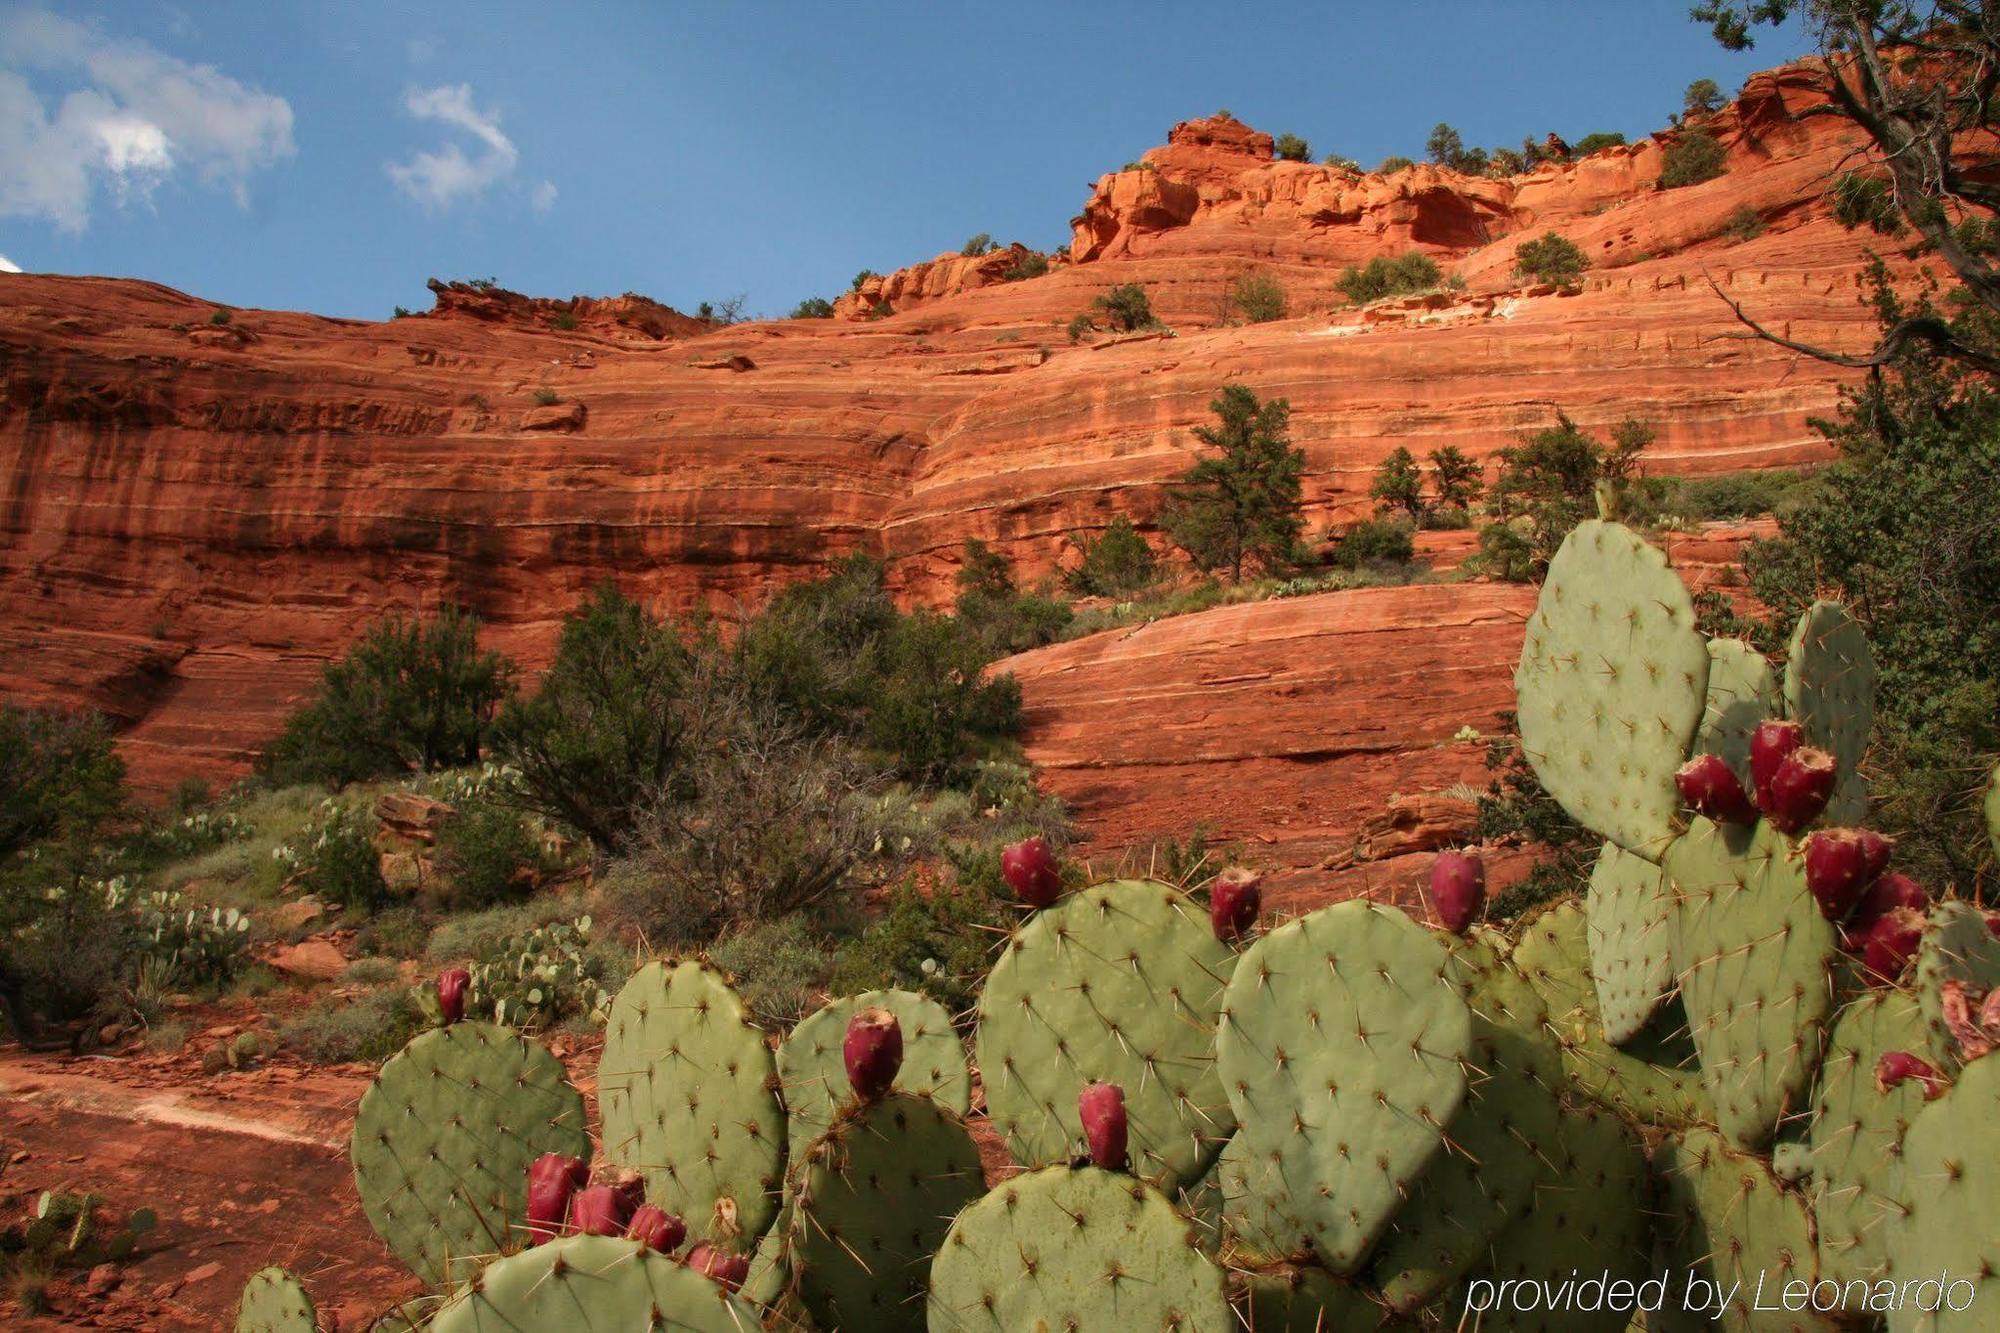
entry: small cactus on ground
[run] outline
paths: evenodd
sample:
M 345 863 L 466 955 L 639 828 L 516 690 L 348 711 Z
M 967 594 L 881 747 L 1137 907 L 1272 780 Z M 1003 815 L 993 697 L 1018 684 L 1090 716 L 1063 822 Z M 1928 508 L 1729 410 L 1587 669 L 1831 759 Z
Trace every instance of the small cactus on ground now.
M 282 1267 L 267 1267 L 252 1275 L 240 1297 L 234 1333 L 316 1333 L 317 1313 L 311 1298 L 297 1279 Z

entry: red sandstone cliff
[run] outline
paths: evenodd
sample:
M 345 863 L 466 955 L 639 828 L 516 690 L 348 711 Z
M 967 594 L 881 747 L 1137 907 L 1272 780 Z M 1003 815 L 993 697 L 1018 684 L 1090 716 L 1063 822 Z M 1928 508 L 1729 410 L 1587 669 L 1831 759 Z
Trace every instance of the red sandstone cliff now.
M 1660 430 L 1650 465 L 1662 471 L 1732 470 L 1822 457 L 1805 419 L 1834 403 L 1840 374 L 1732 334 L 1710 275 L 1771 323 L 1818 342 L 1860 346 L 1871 324 L 1857 298 L 1861 245 L 1831 221 L 1819 190 L 1848 145 L 1836 120 L 1799 118 L 1805 85 L 1783 71 L 1752 80 L 1742 101 L 1715 119 L 1731 170 L 1707 185 L 1657 192 L 1660 146 L 1651 142 L 1510 180 L 1469 179 L 1421 166 L 1385 179 L 1270 159 L 1256 132 L 1211 121 L 1180 125 L 1146 171 L 1111 173 L 1087 200 L 1071 253 L 1044 275 L 1010 282 L 1017 255 L 948 256 L 877 281 L 887 318 L 778 321 L 716 327 L 639 299 L 551 302 L 448 286 L 431 314 L 381 324 L 248 309 L 216 326 L 210 304 L 148 283 L 0 274 L 0 697 L 103 707 L 125 725 L 125 752 L 142 784 L 238 768 L 331 656 L 379 609 L 464 601 L 493 623 L 496 643 L 532 664 L 543 659 L 560 615 L 604 575 L 666 607 L 746 601 L 851 549 L 888 555 L 908 596 L 943 597 L 965 537 L 988 539 L 1036 576 L 1065 557 L 1068 535 L 1126 513 L 1149 519 L 1218 386 L 1233 379 L 1291 400 L 1313 526 L 1361 512 L 1371 471 L 1398 444 L 1422 452 L 1450 442 L 1482 457 L 1562 410 L 1589 427 L 1637 414 Z M 1469 280 L 1465 299 L 1347 310 L 1332 295 L 1342 266 L 1417 246 Z M 1555 226 L 1584 246 L 1595 264 L 1580 295 L 1523 293 L 1509 276 L 1515 240 Z M 1176 336 L 1071 344 L 1063 328 L 1105 288 L 1140 281 Z M 1287 286 L 1293 318 L 1244 328 L 1224 323 L 1226 291 L 1248 271 L 1270 272 Z M 1768 225 L 1754 240 L 1732 240 L 1726 223 L 1746 207 Z M 1386 595 L 1399 617 L 1428 615 L 1426 593 Z

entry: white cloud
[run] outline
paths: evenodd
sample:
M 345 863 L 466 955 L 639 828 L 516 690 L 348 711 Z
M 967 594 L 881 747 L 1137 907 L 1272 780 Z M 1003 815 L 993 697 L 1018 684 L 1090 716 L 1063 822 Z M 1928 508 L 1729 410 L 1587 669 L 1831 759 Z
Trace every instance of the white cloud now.
M 146 200 L 159 184 L 180 170 L 246 204 L 249 176 L 294 154 L 292 109 L 285 100 L 248 87 L 208 65 L 191 64 L 137 41 L 111 38 L 97 29 L 41 10 L 20 8 L 0 15 L 0 216 L 40 217 L 72 232 L 86 226 L 96 187 L 104 183 L 119 200 Z M 31 75 L 66 89 L 53 111 Z
M 544 213 L 552 208 L 558 196 L 558 189 L 552 181 L 542 180 L 530 190 L 530 203 L 535 212 Z
M 427 209 L 442 210 L 461 200 L 479 198 L 493 185 L 512 175 L 520 158 L 514 143 L 500 130 L 498 114 L 475 108 L 469 84 L 457 84 L 410 92 L 405 100 L 406 111 L 418 119 L 438 122 L 461 132 L 475 141 L 475 152 L 469 155 L 459 142 L 447 142 L 435 151 L 418 151 L 406 162 L 386 164 L 388 174 L 397 187 Z
M 9 258 L 4 255 L 0 255 L 0 272 L 11 273 L 19 273 L 24 271 Z

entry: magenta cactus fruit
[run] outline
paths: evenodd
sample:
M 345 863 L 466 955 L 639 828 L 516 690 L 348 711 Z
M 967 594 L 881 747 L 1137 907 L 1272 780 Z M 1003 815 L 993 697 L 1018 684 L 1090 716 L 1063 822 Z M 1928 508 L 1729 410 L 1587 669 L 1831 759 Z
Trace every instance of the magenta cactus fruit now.
M 642 1205 L 633 1212 L 626 1230 L 627 1237 L 640 1242 L 648 1248 L 663 1255 L 670 1254 L 682 1244 L 686 1237 L 686 1227 L 682 1218 L 651 1205 Z
M 1694 757 L 1675 772 L 1675 780 L 1682 799 L 1690 808 L 1713 821 L 1747 826 L 1755 823 L 1758 816 L 1757 810 L 1726 760 L 1718 755 L 1707 754 Z
M 617 1236 L 623 1234 L 632 1211 L 629 1206 L 629 1195 L 614 1185 L 601 1184 L 588 1187 L 576 1193 L 570 1204 L 570 1229 L 579 1234 L 601 1236 Z
M 703 1241 L 692 1248 L 684 1261 L 686 1266 L 709 1278 L 731 1292 L 737 1291 L 748 1276 L 750 1264 L 747 1257 L 720 1249 Z
M 1850 830 L 1860 847 L 1864 863 L 1863 884 L 1872 884 L 1886 872 L 1891 860 L 1895 843 L 1893 839 L 1873 830 L 1865 829 Z
M 1780 764 L 1770 784 L 1770 799 L 1763 804 L 1766 816 L 1775 827 L 1788 834 L 1796 833 L 1811 824 L 1824 810 L 1833 793 L 1837 778 L 1837 765 L 1831 753 L 1812 747 L 1801 747 L 1791 752 Z
M 1750 761 L 1757 806 L 1768 812 L 1772 807 L 1772 784 L 1784 760 L 1806 743 L 1803 726 L 1796 722 L 1774 719 L 1760 723 L 1753 731 L 1750 740 Z
M 1444 927 L 1453 934 L 1463 934 L 1482 912 L 1485 898 L 1485 877 L 1483 864 L 1477 856 L 1460 852 L 1443 852 L 1433 862 L 1430 880 L 1430 893 L 1433 910 Z
M 452 967 L 440 973 L 436 981 L 436 993 L 445 1025 L 457 1024 L 463 1017 L 466 997 L 471 979 L 469 970 L 463 967 Z
M 588 1166 L 582 1158 L 563 1156 L 554 1152 L 543 1154 L 530 1165 L 526 1217 L 527 1231 L 535 1243 L 551 1239 L 562 1232 L 573 1194 L 588 1180 Z
M 1034 836 L 1007 847 L 1002 852 L 1001 863 L 1003 877 L 1022 902 L 1037 908 L 1047 907 L 1056 901 L 1061 892 L 1060 869 L 1053 852 L 1045 838 Z
M 1091 1160 L 1096 1166 L 1108 1170 L 1123 1170 L 1127 1161 L 1128 1127 L 1122 1086 L 1100 1082 L 1086 1085 L 1079 1094 L 1078 1107 Z
M 1887 912 L 1870 927 L 1863 943 L 1862 956 L 1872 984 L 1893 984 L 1901 975 L 1917 951 L 1926 919 L 1918 911 L 1899 907 Z
M 1875 1083 L 1878 1092 L 1886 1093 L 1908 1079 L 1914 1078 L 1921 1081 L 1926 1100 L 1934 1099 L 1944 1091 L 1946 1086 L 1937 1069 L 1924 1059 L 1909 1051 L 1890 1051 L 1883 1054 L 1878 1061 L 1875 1070 Z
M 1804 843 L 1803 854 L 1806 883 L 1823 916 L 1836 923 L 1843 921 L 1859 903 L 1870 882 L 1870 853 L 1859 830 L 1831 829 L 1814 832 Z
M 879 1100 L 893 1085 L 903 1060 L 903 1037 L 899 1021 L 886 1008 L 872 1007 L 858 1012 L 849 1022 L 843 1042 L 843 1058 L 849 1082 L 856 1096 L 864 1103 Z
M 1212 929 L 1217 939 L 1227 941 L 1247 933 L 1255 924 L 1261 908 L 1261 874 L 1244 868 L 1232 867 L 1220 872 L 1210 890 L 1210 913 Z
M 1907 909 L 1921 914 L 1928 909 L 1928 894 L 1917 881 L 1899 872 L 1889 872 L 1878 877 L 1864 894 L 1842 931 L 1842 947 L 1851 952 L 1861 952 L 1870 931 L 1889 911 Z

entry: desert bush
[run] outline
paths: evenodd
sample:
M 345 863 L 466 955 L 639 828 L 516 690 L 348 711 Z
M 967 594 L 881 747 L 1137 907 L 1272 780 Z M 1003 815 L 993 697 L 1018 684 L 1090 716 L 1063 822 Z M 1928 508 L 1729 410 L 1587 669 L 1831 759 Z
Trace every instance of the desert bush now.
M 1664 153 L 1660 185 L 1661 189 L 1673 189 L 1701 183 L 1716 178 L 1725 172 L 1726 152 L 1721 143 L 1705 130 L 1693 130 L 1679 135 Z
M 1767 225 L 1754 206 L 1746 203 L 1733 210 L 1723 227 L 1723 234 L 1739 242 L 1747 241 L 1763 234 Z
M 306 1011 L 278 1027 L 279 1044 L 310 1064 L 381 1062 L 397 1052 L 429 1022 L 411 989 L 399 986 L 391 986 L 354 996 L 323 996 Z
M 391 893 L 381 874 L 379 856 L 373 842 L 374 820 L 367 811 L 329 799 L 316 820 L 300 837 L 278 849 L 282 860 L 292 865 L 298 886 L 327 904 L 353 909 L 372 910 L 388 902 Z
M 1287 300 L 1284 286 L 1274 277 L 1267 274 L 1249 274 L 1240 279 L 1231 290 L 1230 303 L 1250 323 L 1268 322 L 1285 318 L 1287 311 Z
M 593 918 L 584 915 L 572 921 L 553 921 L 495 941 L 469 964 L 471 979 L 466 998 L 466 1014 L 490 1017 L 493 1022 L 526 1030 L 540 1029 L 573 1019 L 601 1025 L 626 971 L 615 953 L 592 948 Z M 418 1001 L 428 1011 L 435 1002 L 432 992 L 423 991 Z
M 1413 522 L 1405 517 L 1365 519 L 1352 525 L 1342 535 L 1333 552 L 1332 564 L 1353 570 L 1367 564 L 1406 562 L 1414 557 Z
M 1135 331 L 1152 327 L 1156 322 L 1145 287 L 1137 282 L 1116 286 L 1094 300 L 1093 308 L 1101 310 L 1114 329 L 1121 331 Z
M 376 955 L 388 959 L 421 958 L 433 928 L 423 913 L 416 906 L 395 906 L 374 913 L 357 928 L 354 944 L 357 951 L 366 955 Z
M 1068 604 L 1020 590 L 1013 580 L 1012 561 L 977 539 L 966 539 L 963 550 L 963 562 L 955 577 L 959 592 L 954 606 L 958 622 L 990 658 L 1002 657 L 1055 641 L 1074 615 Z
M 340 981 L 345 984 L 376 986 L 398 981 L 401 976 L 401 968 L 394 959 L 380 956 L 364 956 L 354 960 L 342 971 Z
M 1593 132 L 1582 137 L 1573 147 L 1573 156 L 1578 157 L 1585 157 L 1605 148 L 1624 145 L 1627 141 L 1626 136 L 1618 132 Z
M 1385 513 L 1399 509 L 1405 511 L 1413 522 L 1421 519 L 1426 507 L 1423 492 L 1423 475 L 1414 457 L 1407 447 L 1399 446 L 1385 458 L 1372 479 L 1369 495 L 1376 503 L 1378 513 Z
M 818 319 L 831 318 L 834 312 L 832 302 L 820 297 L 810 297 L 801 301 L 794 307 L 790 317 L 794 319 Z
M 1517 248 L 1515 269 L 1518 274 L 1531 280 L 1567 288 L 1579 285 L 1583 272 L 1590 266 L 1580 247 L 1552 230 L 1539 238 L 1524 242 Z
M 790 1028 L 823 1004 L 833 969 L 833 952 L 828 942 L 816 933 L 804 917 L 792 916 L 729 933 L 709 951 L 710 961 L 734 977 L 736 990 L 759 1023 L 776 1030 Z
M 533 889 L 541 852 L 541 835 L 517 810 L 492 802 L 479 802 L 461 808 L 439 829 L 434 862 L 450 880 L 450 902 L 456 907 L 483 907 L 525 897 Z
M 1067 336 L 1072 343 L 1078 342 L 1095 332 L 1095 325 L 1089 313 L 1079 313 L 1070 320 L 1066 328 Z
M 584 914 L 582 901 L 577 895 L 552 893 L 535 897 L 521 903 L 496 906 L 479 911 L 450 915 L 425 931 L 429 939 L 408 956 L 421 956 L 431 964 L 442 966 L 490 956 L 510 937 L 521 936 L 539 927 L 572 920 Z
M 1312 155 L 1309 143 L 1303 138 L 1289 132 L 1278 134 L 1274 142 L 1274 157 L 1279 160 L 1306 162 L 1310 161 Z
M 1230 384 L 1209 404 L 1219 420 L 1215 426 L 1195 428 L 1196 440 L 1219 453 L 1203 457 L 1180 477 L 1162 520 L 1169 533 L 1201 572 L 1227 569 L 1233 582 L 1240 582 L 1246 562 L 1256 562 L 1269 571 L 1290 565 L 1299 542 L 1303 454 L 1289 443 L 1289 400 L 1275 399 L 1263 404 L 1247 386 Z
M 1713 79 L 1699 78 L 1689 84 L 1684 93 L 1683 114 L 1690 119 L 1697 118 L 1711 114 L 1720 108 L 1723 103 L 1723 91 Z
M 1363 267 L 1350 267 L 1343 271 L 1336 285 L 1354 304 L 1363 304 L 1387 297 L 1433 290 L 1441 284 L 1441 274 L 1436 262 L 1421 252 L 1412 251 L 1393 259 L 1378 256 Z
M 1447 444 L 1429 452 L 1430 477 L 1436 508 L 1467 510 L 1483 491 L 1483 469 L 1481 464 L 1454 445 Z
M 112 747 L 110 732 L 102 718 L 94 714 L 38 711 L 0 704 L 0 866 L 35 843 L 99 833 L 124 806 L 124 766 Z
M 190 902 L 178 891 L 138 892 L 121 876 L 104 885 L 110 912 L 129 911 L 134 919 L 130 947 L 136 964 L 150 968 L 151 980 L 165 989 L 215 989 L 227 984 L 248 961 L 250 919 L 234 908 L 204 907 Z
M 968 1012 L 1010 922 L 1012 900 L 1000 876 L 998 847 L 953 849 L 953 884 L 927 888 L 908 880 L 893 888 L 883 911 L 865 933 L 842 944 L 835 957 L 830 989 L 842 995 L 880 988 L 903 988 L 929 994 L 953 1013 Z
M 1453 531 L 1469 529 L 1472 525 L 1471 511 L 1465 506 L 1450 504 L 1432 504 L 1424 513 L 1419 525 L 1423 530 L 1436 531 Z
M 953 619 L 922 610 L 902 618 L 882 643 L 879 693 L 869 707 L 865 736 L 892 764 L 896 775 L 927 785 L 949 785 L 962 774 L 976 745 L 1017 733 L 1020 719 L 1020 689 L 1011 675 L 988 681 L 981 676 L 989 659 L 979 642 Z
M 1538 577 L 1568 532 L 1594 511 L 1599 480 L 1623 489 L 1630 482 L 1642 451 L 1652 442 L 1652 432 L 1642 424 L 1628 419 L 1615 426 L 1610 448 L 1579 429 L 1566 415 L 1559 414 L 1556 426 L 1530 434 L 1499 452 L 1500 472 L 1488 494 L 1487 509 L 1493 520 L 1481 533 L 1482 559 L 1493 576 L 1518 581 Z
M 1008 282 L 1020 281 L 1045 275 L 1051 267 L 1050 260 L 1046 254 L 1030 251 L 1024 255 L 1001 274 L 1002 280 Z
M 1385 175 L 1392 175 L 1415 165 L 1412 159 L 1399 155 L 1391 155 L 1383 159 L 1376 169 L 1376 174 Z
M 535 389 L 532 395 L 532 400 L 539 406 L 547 407 L 559 405 L 562 400 L 560 393 L 551 387 L 543 386 Z
M 960 253 L 962 257 L 981 257 L 998 248 L 989 233 L 979 233 L 969 239 L 962 245 Z
M 1094 538 L 1082 533 L 1072 535 L 1071 542 L 1081 557 L 1079 564 L 1065 575 L 1066 585 L 1078 596 L 1126 597 L 1154 586 L 1160 579 L 1158 563 L 1153 550 L 1129 519 L 1121 515 L 1113 519 L 1101 536 Z

